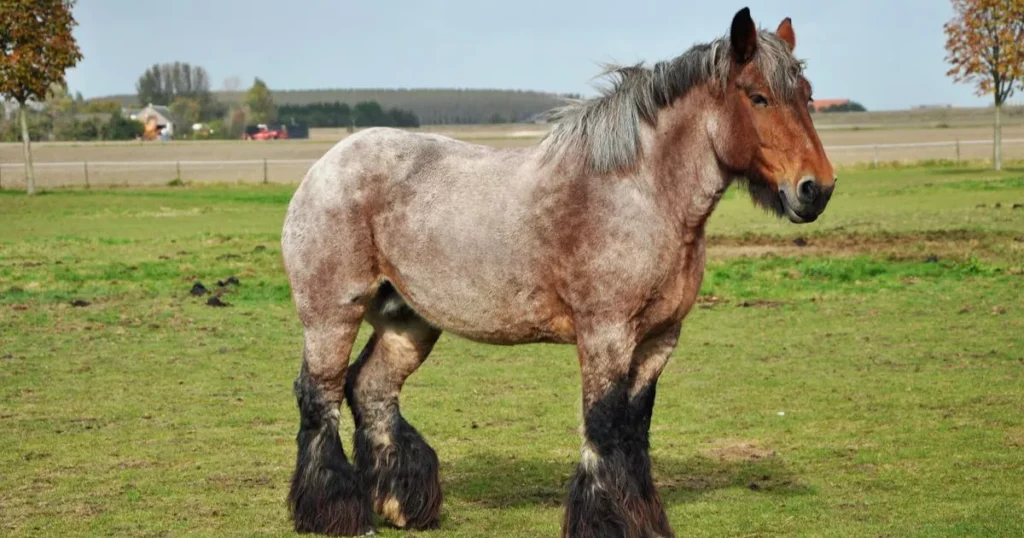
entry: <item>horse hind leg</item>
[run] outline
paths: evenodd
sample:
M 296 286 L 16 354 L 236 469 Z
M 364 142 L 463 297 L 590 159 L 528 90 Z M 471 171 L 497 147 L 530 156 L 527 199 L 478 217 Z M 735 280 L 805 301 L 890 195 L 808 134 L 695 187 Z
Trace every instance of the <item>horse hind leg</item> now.
M 285 227 L 282 239 L 282 250 L 297 310 L 304 328 L 303 361 L 293 385 L 301 420 L 297 438 L 297 455 L 287 500 L 295 531 L 348 536 L 362 535 L 374 530 L 374 517 L 368 496 L 354 468 L 347 459 L 339 434 L 340 409 L 351 350 L 372 293 L 376 286 L 371 266 L 360 252 L 354 235 L 327 235 L 309 232 L 326 227 L 326 223 L 315 220 L 321 213 L 311 211 L 289 218 L 295 220 Z
M 358 319 L 331 329 L 306 329 L 303 364 L 293 386 L 300 413 L 300 428 L 296 438 L 298 450 L 288 498 L 288 503 L 296 531 L 348 536 L 365 534 L 373 529 L 373 513 L 367 496 L 352 465 L 347 460 L 338 432 L 339 411 L 349 353 L 358 328 Z
M 359 358 L 349 371 L 346 384 L 346 398 L 355 422 L 354 447 L 354 462 L 378 514 L 396 527 L 411 529 L 425 529 L 438 527 L 442 495 L 440 486 L 438 457 L 417 430 L 402 417 L 399 408 L 400 392 L 405 380 L 424 362 L 441 333 L 407 306 L 391 285 L 384 283 L 369 308 L 367 319 L 374 327 L 374 332 Z

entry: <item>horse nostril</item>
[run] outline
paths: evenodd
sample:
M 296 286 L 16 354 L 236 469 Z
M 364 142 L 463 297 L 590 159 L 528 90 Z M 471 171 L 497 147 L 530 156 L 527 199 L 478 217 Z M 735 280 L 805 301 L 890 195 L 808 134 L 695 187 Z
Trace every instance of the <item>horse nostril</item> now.
M 798 198 L 802 203 L 809 204 L 814 203 L 820 195 L 821 191 L 815 180 L 810 178 L 808 178 L 801 181 L 798 185 L 797 192 Z

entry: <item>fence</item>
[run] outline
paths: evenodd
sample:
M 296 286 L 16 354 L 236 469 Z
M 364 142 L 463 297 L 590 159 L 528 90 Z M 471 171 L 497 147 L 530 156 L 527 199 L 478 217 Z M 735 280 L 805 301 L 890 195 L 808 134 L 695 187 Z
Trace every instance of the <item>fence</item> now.
M 894 161 L 911 162 L 947 160 L 959 163 L 963 161 L 991 160 L 993 140 L 955 140 L 948 141 L 878 144 L 838 145 L 826 146 L 825 149 L 833 163 L 840 166 L 863 163 L 877 166 L 881 163 Z M 1002 139 L 1001 153 L 1003 161 L 1024 159 L 1024 139 Z
M 311 159 L 251 159 L 249 160 L 111 161 L 35 162 L 34 167 L 37 187 L 100 186 L 164 185 L 176 179 L 189 182 L 254 183 L 297 183 L 315 161 Z M 0 164 L 0 185 L 4 188 L 19 188 L 25 185 L 24 163 L 10 164 Z
M 243 160 L 109 161 L 35 162 L 36 183 L 38 187 L 162 185 L 177 179 L 189 182 L 298 183 L 315 159 L 241 159 Z M 894 161 L 909 162 L 931 160 L 967 161 L 991 158 L 992 140 L 956 140 L 954 141 L 883 144 L 836 145 L 824 147 L 832 162 L 838 166 L 857 164 L 877 164 Z M 0 188 L 23 188 L 25 184 L 23 163 L 0 163 Z M 1024 139 L 1004 139 L 1002 147 L 1003 160 L 1024 160 Z

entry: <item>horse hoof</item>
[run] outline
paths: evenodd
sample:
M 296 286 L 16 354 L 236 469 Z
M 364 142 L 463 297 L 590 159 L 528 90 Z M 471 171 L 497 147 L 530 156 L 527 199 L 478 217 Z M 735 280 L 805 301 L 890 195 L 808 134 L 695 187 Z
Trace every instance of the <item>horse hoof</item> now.
M 340 473 L 330 469 L 320 469 L 311 474 L 317 475 L 297 480 L 289 496 L 294 530 L 300 533 L 312 533 L 333 536 L 365 536 L 374 532 L 374 515 L 368 498 L 358 483 L 354 473 Z
M 439 462 L 436 453 L 416 430 L 403 419 L 399 418 L 389 437 L 391 445 L 375 445 L 372 436 L 364 429 L 358 430 L 356 437 L 356 461 L 373 502 L 376 513 L 396 528 L 407 530 L 425 530 L 438 528 L 443 494 L 440 487 Z

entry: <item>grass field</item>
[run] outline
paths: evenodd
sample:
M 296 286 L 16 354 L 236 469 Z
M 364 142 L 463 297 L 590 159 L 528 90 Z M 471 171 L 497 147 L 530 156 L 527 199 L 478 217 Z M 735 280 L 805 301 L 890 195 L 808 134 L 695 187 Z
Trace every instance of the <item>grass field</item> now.
M 816 223 L 798 226 L 766 217 L 741 193 L 729 191 L 711 221 L 709 258 L 701 303 L 688 317 L 680 345 L 661 380 L 652 425 L 653 469 L 671 521 L 679 536 L 1024 536 L 1024 206 L 1024 167 L 999 173 L 964 167 L 845 170 L 829 209 Z M 290 533 L 284 501 L 294 456 L 297 414 L 290 386 L 298 368 L 302 336 L 279 260 L 279 232 L 291 185 L 58 190 L 30 199 L 19 192 L 0 192 L 0 534 L 15 536 L 282 536 Z M 444 335 L 426 365 L 407 382 L 402 411 L 440 453 L 445 501 L 440 531 L 407 533 L 381 528 L 381 536 L 456 537 L 557 535 L 564 489 L 579 454 L 578 421 L 579 381 L 573 348 L 564 346 L 489 347 Z M 199 280 L 231 306 L 216 309 L 188 292 Z M 216 285 L 233 274 L 240 285 Z M 350 426 L 341 433 L 350 452 Z

